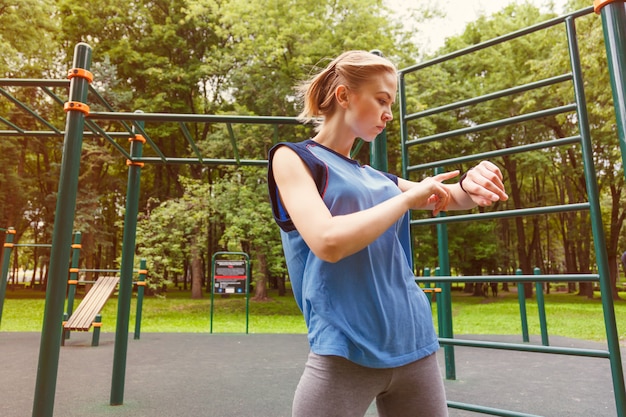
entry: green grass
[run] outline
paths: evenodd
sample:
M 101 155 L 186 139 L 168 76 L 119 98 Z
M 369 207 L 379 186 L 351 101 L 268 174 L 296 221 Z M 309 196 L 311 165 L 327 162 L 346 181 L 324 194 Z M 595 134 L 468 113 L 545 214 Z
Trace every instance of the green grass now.
M 520 311 L 516 292 L 500 292 L 498 299 L 472 296 L 454 290 L 452 295 L 453 315 L 453 330 L 456 335 L 464 334 L 481 335 L 494 334 L 521 335 Z M 189 292 L 173 289 L 164 297 L 148 297 L 144 299 L 141 328 L 141 332 L 209 332 L 211 327 L 211 302 L 209 293 L 201 300 L 191 300 Z M 602 306 L 599 298 L 591 300 L 573 294 L 553 293 L 545 296 L 546 312 L 549 336 L 554 335 L 601 342 L 606 339 Z M 250 299 L 248 329 L 250 333 L 307 333 L 302 316 L 291 295 L 280 297 L 271 291 L 269 301 L 258 302 Z M 4 305 L 0 331 L 41 332 L 46 294 L 39 291 L 8 289 Z M 213 333 L 243 333 L 246 329 L 245 299 L 236 295 L 228 298 L 214 297 Z M 114 296 L 106 305 L 102 313 L 104 332 L 115 332 L 117 309 L 117 303 Z M 541 335 L 536 299 L 526 300 L 528 326 L 530 335 Z M 626 342 L 626 301 L 616 301 L 615 312 L 620 339 Z M 134 332 L 136 303 L 134 296 L 131 305 L 130 331 Z M 436 306 L 433 302 L 433 321 L 437 322 Z M 626 298 L 626 294 L 621 294 L 622 298 Z

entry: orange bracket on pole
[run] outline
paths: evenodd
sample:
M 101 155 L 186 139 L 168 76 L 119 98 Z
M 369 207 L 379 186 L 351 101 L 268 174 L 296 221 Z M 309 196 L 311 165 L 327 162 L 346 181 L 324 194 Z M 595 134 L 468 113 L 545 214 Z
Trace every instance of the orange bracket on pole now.
M 90 110 L 88 105 L 85 104 L 80 102 L 73 101 L 69 101 L 64 104 L 64 111 L 66 112 L 72 110 L 81 112 L 88 116 Z
M 145 165 L 144 164 L 143 162 L 138 162 L 132 161 L 128 159 L 127 158 L 126 165 L 129 166 L 136 166 L 141 168 Z
M 594 0 L 593 4 L 595 13 L 599 14 L 602 8 L 608 4 L 611 3 L 616 2 L 618 1 L 623 2 L 623 0 Z
M 128 139 L 130 143 L 131 142 L 136 141 L 143 143 L 141 144 L 144 144 L 146 143 L 146 139 L 140 134 L 136 134 L 135 136 Z
M 77 77 L 83 78 L 87 80 L 90 84 L 93 80 L 93 75 L 90 71 L 80 68 L 73 68 L 68 71 L 68 74 L 67 78 L 70 79 Z

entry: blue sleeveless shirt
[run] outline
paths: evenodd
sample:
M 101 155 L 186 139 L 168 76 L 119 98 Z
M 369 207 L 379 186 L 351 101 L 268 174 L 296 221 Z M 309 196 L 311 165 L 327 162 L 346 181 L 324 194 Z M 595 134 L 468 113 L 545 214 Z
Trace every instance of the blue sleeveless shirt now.
M 304 316 L 311 350 L 318 355 L 335 355 L 344 357 L 360 365 L 375 368 L 390 368 L 404 365 L 434 353 L 439 347 L 428 299 L 415 283 L 412 268 L 408 212 L 377 239 L 364 249 L 335 263 L 325 262 L 314 255 L 294 226 L 281 203 L 272 171 L 272 161 L 275 150 L 281 146 L 287 146 L 296 152 L 308 167 L 324 202 L 333 215 L 344 215 L 367 209 L 401 193 L 397 185 L 397 177 L 382 173 L 368 166 L 363 166 L 311 140 L 298 143 L 280 143 L 269 151 L 268 187 L 274 216 L 280 228 L 284 253 L 295 299 Z

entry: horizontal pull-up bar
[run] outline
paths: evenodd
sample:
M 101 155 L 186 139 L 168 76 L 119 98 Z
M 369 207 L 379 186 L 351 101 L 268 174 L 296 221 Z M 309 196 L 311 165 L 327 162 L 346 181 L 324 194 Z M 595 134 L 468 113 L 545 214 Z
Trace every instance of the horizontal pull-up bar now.
M 297 125 L 302 124 L 296 117 L 272 116 L 248 116 L 226 115 L 209 115 L 162 113 L 136 113 L 114 112 L 93 112 L 88 115 L 88 119 L 101 120 L 151 121 L 174 122 L 222 123 L 261 124 L 276 124 Z

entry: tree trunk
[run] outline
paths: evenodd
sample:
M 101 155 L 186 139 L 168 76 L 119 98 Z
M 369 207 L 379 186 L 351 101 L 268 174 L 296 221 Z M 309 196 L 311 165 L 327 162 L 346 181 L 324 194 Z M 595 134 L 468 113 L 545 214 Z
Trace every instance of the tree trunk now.
M 191 269 L 191 299 L 199 299 L 203 297 L 203 293 L 202 289 L 203 285 L 203 278 L 202 257 L 200 253 L 196 239 L 194 238 L 190 244 L 191 248 L 190 252 L 191 258 L 190 271 Z M 194 236 L 198 236 L 199 231 L 195 230 Z
M 195 253 L 191 262 L 191 299 L 199 299 L 203 297 L 203 290 L 202 292 L 203 284 L 202 259 L 196 255 Z
M 267 300 L 267 276 L 262 272 L 267 270 L 267 263 L 265 254 L 258 250 L 255 250 L 259 273 L 254 281 L 255 285 L 255 293 L 254 300 L 261 301 Z M 252 274 L 253 276 L 256 274 Z

